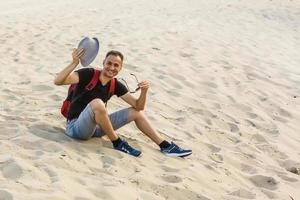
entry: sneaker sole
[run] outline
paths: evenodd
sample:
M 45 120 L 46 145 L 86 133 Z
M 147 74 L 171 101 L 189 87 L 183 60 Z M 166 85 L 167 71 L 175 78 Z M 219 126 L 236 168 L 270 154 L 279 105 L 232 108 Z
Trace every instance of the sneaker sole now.
M 164 154 L 171 157 L 185 157 L 192 154 L 192 152 L 185 152 L 187 153 L 175 154 L 176 153 L 170 154 Z

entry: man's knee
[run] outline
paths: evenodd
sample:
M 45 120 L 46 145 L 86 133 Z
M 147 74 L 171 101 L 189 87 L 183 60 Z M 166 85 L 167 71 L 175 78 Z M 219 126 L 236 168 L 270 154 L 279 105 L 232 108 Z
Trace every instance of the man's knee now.
M 95 99 L 93 99 L 90 103 L 92 110 L 95 114 L 95 112 L 105 113 L 106 111 L 105 105 L 103 101 L 101 99 L 97 98 Z
M 130 110 L 130 112 L 132 116 L 130 116 L 134 119 L 132 120 L 142 119 L 140 118 L 145 118 L 145 116 L 144 111 L 135 109 L 136 108 L 131 107 Z

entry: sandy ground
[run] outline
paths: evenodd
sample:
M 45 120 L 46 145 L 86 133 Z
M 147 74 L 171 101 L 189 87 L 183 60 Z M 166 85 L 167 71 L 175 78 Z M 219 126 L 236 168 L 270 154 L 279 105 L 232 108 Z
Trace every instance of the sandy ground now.
M 0 77 L 0 199 L 84 200 L 89 199 L 124 199 L 155 200 L 172 199 L 209 200 L 278 199 L 283 200 L 300 199 L 300 138 L 299 134 L 300 114 L 300 5 L 299 1 L 234 0 L 230 1 L 212 0 L 155 0 L 151 1 L 139 0 L 122 1 L 78 0 L 69 1 L 23 0 L 4 1 L 0 0 Z M 64 135 L 65 120 L 60 114 L 59 109 L 68 88 L 53 85 L 54 75 L 71 62 L 71 51 L 84 36 L 97 37 L 101 44 L 101 51 L 92 66 L 101 66 L 104 55 L 110 49 L 118 49 L 125 54 L 125 63 L 119 77 L 125 78 L 133 89 L 136 85 L 129 74 L 133 72 L 141 79 L 149 80 L 151 84 L 145 111 L 160 134 L 184 147 L 193 148 L 193 154 L 185 159 L 166 157 L 160 153 L 158 147 L 142 134 L 133 124 L 120 129 L 118 133 L 130 143 L 143 151 L 143 157 L 135 158 L 113 150 L 110 142 L 99 138 L 94 138 L 88 141 L 76 141 Z M 127 106 L 115 96 L 109 104 L 109 111 Z

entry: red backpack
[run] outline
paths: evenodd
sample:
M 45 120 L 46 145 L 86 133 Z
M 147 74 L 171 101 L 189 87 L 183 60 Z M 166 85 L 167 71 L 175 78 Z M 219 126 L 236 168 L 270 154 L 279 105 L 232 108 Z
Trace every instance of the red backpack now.
M 70 108 L 70 105 L 80 98 L 81 97 L 87 92 L 92 90 L 97 84 L 101 71 L 95 69 L 94 72 L 93 76 L 90 82 L 85 86 L 85 90 L 82 94 L 78 95 L 75 99 L 71 99 L 73 98 L 74 91 L 76 90 L 77 84 L 71 84 L 71 85 L 68 90 L 68 94 L 61 107 L 61 114 L 66 118 L 68 117 L 68 113 Z M 109 91 L 109 96 L 110 98 L 113 94 L 114 96 L 115 84 L 115 79 L 114 77 L 111 81 Z

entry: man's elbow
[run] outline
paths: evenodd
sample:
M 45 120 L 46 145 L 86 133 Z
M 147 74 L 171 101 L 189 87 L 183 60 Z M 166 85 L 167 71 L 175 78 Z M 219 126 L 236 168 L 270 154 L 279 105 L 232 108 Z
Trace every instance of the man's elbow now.
M 62 83 L 55 79 L 54 79 L 53 83 L 58 86 L 61 85 L 62 85 Z

